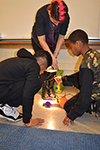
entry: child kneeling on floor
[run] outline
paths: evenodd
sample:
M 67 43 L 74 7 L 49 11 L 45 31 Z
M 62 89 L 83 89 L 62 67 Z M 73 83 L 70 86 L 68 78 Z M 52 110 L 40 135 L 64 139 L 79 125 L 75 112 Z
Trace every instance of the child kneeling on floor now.
M 63 85 L 73 85 L 81 90 L 80 91 L 80 92 L 65 103 L 64 102 L 63 107 L 67 113 L 66 117 L 64 118 L 63 123 L 64 125 L 68 125 L 71 121 L 71 125 L 72 125 L 74 120 L 78 117 L 82 116 L 85 112 L 92 113 L 94 113 L 96 117 L 100 117 L 100 54 L 99 52 L 95 50 L 90 48 L 88 44 L 88 36 L 85 31 L 79 29 L 74 31 L 69 35 L 68 40 L 68 47 L 76 57 L 77 56 L 82 55 L 83 57 L 83 59 L 80 66 L 79 72 L 75 73 L 75 74 L 68 76 L 67 75 L 62 77 L 63 78 L 57 78 L 55 79 L 57 83 L 63 83 Z

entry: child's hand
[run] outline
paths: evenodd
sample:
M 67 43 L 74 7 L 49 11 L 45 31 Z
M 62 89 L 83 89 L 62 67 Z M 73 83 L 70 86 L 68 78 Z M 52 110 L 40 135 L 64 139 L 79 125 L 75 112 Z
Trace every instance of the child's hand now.
M 62 83 L 62 81 L 61 77 L 56 77 L 54 78 L 57 83 L 58 85 L 58 83 Z
M 38 118 L 33 119 L 31 118 L 29 123 L 24 125 L 27 127 L 39 125 L 43 125 L 42 124 L 44 121 L 44 119 Z
M 63 124 L 67 126 L 68 126 L 71 121 L 71 125 L 73 125 L 73 121 L 66 116 L 63 121 Z

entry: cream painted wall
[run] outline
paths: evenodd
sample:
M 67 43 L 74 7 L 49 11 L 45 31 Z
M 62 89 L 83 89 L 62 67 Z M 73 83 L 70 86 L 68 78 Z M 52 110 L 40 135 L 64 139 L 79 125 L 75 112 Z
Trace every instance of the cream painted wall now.
M 49 2 L 48 0 L 37 1 L 33 0 L 0 0 L 0 32 L 2 37 L 9 38 L 30 38 L 31 27 L 32 27 L 35 14 L 37 9 L 43 5 Z M 99 18 L 100 4 L 100 0 L 65 0 L 69 8 L 69 12 L 71 20 L 70 23 L 69 28 L 67 33 L 77 28 L 81 28 L 85 30 L 89 35 L 91 37 L 95 37 L 95 38 L 99 36 Z M 59 69 L 63 69 L 64 70 L 64 74 L 70 74 L 75 72 L 78 71 L 82 57 L 81 56 L 79 57 L 71 56 L 71 55 L 67 49 L 65 50 L 61 49 L 58 59 Z M 0 48 L 0 61 L 6 58 L 13 57 L 15 54 L 17 50 L 18 49 L 4 49 Z M 33 53 L 33 50 L 31 49 L 28 50 Z
M 8 58 L 15 57 L 18 50 L 19 49 L 14 49 L 4 48 L 0 48 L 0 61 L 1 61 Z M 28 49 L 29 52 L 33 53 L 33 50 L 32 49 Z
M 39 1 L 33 0 L 0 0 L 0 36 L 3 38 L 30 38 L 31 29 L 34 21 L 34 19 L 37 9 L 44 5 L 50 2 L 49 0 L 43 0 Z M 71 17 L 69 28 L 67 33 L 68 33 L 77 28 L 81 28 L 85 30 L 88 33 L 89 37 L 93 37 L 98 38 L 99 36 L 99 22 L 100 4 L 100 0 L 65 0 L 66 4 L 68 5 L 69 9 L 70 19 Z
M 67 4 L 68 2 L 69 9 L 71 20 L 69 28 L 69 31 L 71 31 L 75 29 L 80 28 L 86 31 L 91 39 L 91 37 L 99 38 L 99 24 L 100 8 L 100 0 L 66 0 Z

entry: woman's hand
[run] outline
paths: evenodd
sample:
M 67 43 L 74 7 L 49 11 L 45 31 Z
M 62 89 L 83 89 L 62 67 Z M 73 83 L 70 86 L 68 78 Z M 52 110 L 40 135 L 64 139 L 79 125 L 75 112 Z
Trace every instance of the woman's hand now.
M 52 67 L 54 68 L 58 68 L 58 63 L 56 58 L 52 52 L 51 51 L 47 43 L 46 42 L 46 36 L 44 35 L 42 36 L 38 36 L 38 39 L 42 48 L 47 51 L 51 54 L 52 59 L 53 63 L 52 61 Z
M 29 123 L 25 124 L 25 123 L 23 124 L 27 127 L 39 125 L 43 125 L 42 124 L 44 121 L 44 119 L 40 118 L 34 118 L 36 119 L 31 118 Z
M 52 61 L 53 59 L 52 66 L 53 68 L 57 68 L 58 70 L 58 63 L 56 58 L 52 53 Z

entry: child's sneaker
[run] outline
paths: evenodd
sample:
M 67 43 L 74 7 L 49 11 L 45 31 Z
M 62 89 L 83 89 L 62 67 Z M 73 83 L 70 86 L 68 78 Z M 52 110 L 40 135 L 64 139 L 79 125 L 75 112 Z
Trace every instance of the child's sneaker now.
M 7 104 L 6 104 L 2 106 L 0 106 L 0 118 L 4 118 L 10 121 L 15 122 L 22 120 L 22 114 L 17 111 L 19 110 L 15 107 L 11 107 Z

